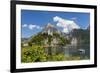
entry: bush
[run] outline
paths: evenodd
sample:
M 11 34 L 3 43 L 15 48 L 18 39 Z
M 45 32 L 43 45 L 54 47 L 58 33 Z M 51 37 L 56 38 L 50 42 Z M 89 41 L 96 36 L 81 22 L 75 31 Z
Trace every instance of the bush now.
M 53 61 L 61 61 L 65 60 L 64 55 L 63 54 L 59 54 L 57 55 L 53 55 L 52 58 Z
M 33 46 L 29 48 L 22 48 L 22 62 L 42 62 L 47 61 L 47 56 L 45 52 L 44 53 L 44 48 L 39 46 Z

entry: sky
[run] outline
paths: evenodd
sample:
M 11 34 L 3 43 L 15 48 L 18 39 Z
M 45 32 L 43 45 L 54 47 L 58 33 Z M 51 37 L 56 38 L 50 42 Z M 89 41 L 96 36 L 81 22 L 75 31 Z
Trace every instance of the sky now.
M 21 10 L 21 34 L 22 36 L 20 37 L 24 38 L 28 38 L 32 36 L 33 35 L 34 35 L 39 32 L 42 31 L 43 27 L 49 23 L 53 24 L 53 25 L 57 26 L 57 23 L 59 22 L 54 21 L 54 17 L 58 17 L 65 20 L 74 21 L 79 27 L 83 29 L 87 27 L 88 27 L 88 26 L 90 23 L 90 14 L 88 13 L 84 13 L 80 12 L 82 13 L 76 12 L 63 12 L 49 11 L 44 11 L 30 10 Z M 61 27 L 62 28 L 61 30 L 61 32 L 63 28 Z

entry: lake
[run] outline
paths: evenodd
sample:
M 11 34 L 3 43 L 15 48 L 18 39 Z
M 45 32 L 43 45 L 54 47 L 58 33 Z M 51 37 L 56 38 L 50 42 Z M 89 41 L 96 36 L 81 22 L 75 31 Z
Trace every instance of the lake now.
M 89 59 L 90 57 L 90 48 L 89 44 L 85 44 L 85 45 L 76 46 L 72 45 L 61 46 L 51 47 L 45 48 L 45 52 L 49 55 L 63 54 L 64 56 L 65 57 L 69 57 L 67 56 L 71 57 L 69 56 L 75 56 L 73 57 L 78 56 L 82 59 Z

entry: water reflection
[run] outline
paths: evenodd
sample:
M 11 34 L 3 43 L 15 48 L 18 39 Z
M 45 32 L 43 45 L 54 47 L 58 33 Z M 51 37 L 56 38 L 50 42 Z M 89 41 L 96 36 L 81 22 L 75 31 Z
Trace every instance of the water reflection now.
M 67 56 L 71 57 L 69 56 L 75 56 L 73 57 L 78 56 L 82 59 L 89 59 L 90 57 L 90 46 L 87 44 L 84 45 L 77 46 L 69 45 L 63 46 L 49 47 L 45 48 L 45 52 L 49 55 L 53 55 L 62 54 L 65 56 L 63 57 L 69 57 Z

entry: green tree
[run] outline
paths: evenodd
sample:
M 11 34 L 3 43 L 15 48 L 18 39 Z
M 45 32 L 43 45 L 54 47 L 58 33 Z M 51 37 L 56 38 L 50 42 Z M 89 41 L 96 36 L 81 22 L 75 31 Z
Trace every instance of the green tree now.
M 42 62 L 47 61 L 47 54 L 45 52 L 43 47 L 39 46 L 33 46 L 29 48 L 23 48 L 22 51 L 22 62 Z

